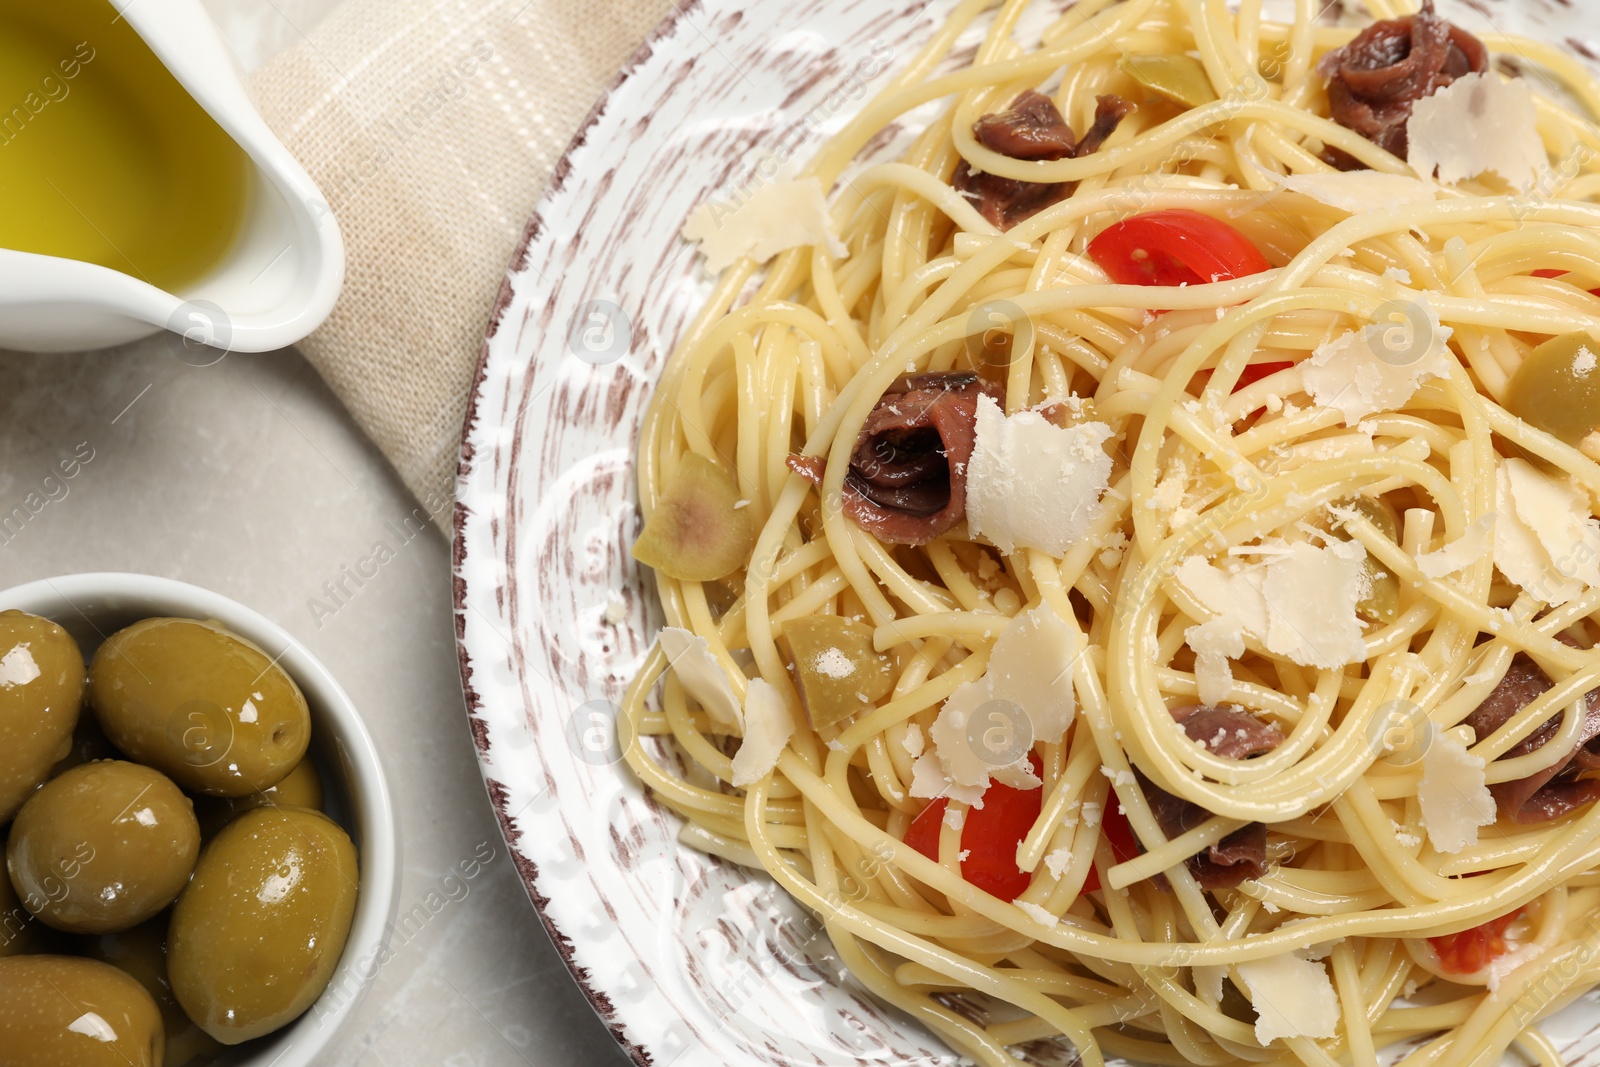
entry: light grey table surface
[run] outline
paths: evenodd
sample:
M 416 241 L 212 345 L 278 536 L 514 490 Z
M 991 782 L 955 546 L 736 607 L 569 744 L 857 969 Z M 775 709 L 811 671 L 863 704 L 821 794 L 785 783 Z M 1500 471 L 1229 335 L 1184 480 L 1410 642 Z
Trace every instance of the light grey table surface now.
M 310 366 L 293 350 L 258 356 L 229 355 L 211 367 L 190 367 L 161 337 L 103 352 L 63 355 L 0 352 L 0 512 L 38 491 L 56 496 L 16 534 L 0 537 L 0 588 L 61 574 L 95 570 L 138 571 L 185 580 L 229 595 L 284 625 L 326 663 L 360 708 L 381 752 L 397 802 L 403 841 L 399 911 L 417 914 L 357 1010 L 321 1060 L 325 1064 L 466 1067 L 626 1064 L 544 934 L 500 838 L 475 760 L 460 689 L 450 597 L 449 545 L 435 528 L 405 543 L 395 532 L 418 506 Z M 334 0 L 205 0 L 247 70 L 309 31 Z M 396 556 L 331 616 L 311 606 L 378 542 L 387 542 Z M 81 445 L 93 455 L 62 494 L 41 481 Z M 495 859 L 476 878 L 464 881 L 456 866 L 491 848 Z

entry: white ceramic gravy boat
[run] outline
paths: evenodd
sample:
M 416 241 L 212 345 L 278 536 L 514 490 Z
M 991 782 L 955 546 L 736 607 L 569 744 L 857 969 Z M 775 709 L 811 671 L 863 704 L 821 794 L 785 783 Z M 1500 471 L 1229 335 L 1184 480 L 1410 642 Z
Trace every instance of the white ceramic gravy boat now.
M 330 313 L 343 281 L 346 260 L 339 228 L 314 182 L 268 128 L 248 96 L 235 61 L 199 0 L 114 0 L 123 17 L 180 83 L 251 159 L 253 189 L 240 233 L 227 257 L 200 280 L 176 295 L 105 266 L 0 248 L 0 347 L 33 351 L 68 351 L 100 348 L 132 341 L 168 328 L 184 336 L 184 343 L 252 353 L 290 346 L 314 330 Z

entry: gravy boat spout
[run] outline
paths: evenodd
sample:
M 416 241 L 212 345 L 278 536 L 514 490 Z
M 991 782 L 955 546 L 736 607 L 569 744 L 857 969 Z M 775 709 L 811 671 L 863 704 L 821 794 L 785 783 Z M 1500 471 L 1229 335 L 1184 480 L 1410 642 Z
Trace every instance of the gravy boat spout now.
M 173 293 L 117 270 L 84 261 L 0 248 L 0 347 L 36 351 L 69 351 L 101 348 L 133 341 L 165 329 L 183 335 L 185 345 L 207 345 L 226 351 L 261 352 L 293 345 L 314 330 L 330 314 L 344 279 L 345 253 L 339 226 L 311 178 L 270 130 L 250 100 L 233 58 L 199 0 L 114 0 L 120 14 L 189 95 L 240 148 L 248 160 L 249 190 L 236 238 L 222 258 L 194 282 Z

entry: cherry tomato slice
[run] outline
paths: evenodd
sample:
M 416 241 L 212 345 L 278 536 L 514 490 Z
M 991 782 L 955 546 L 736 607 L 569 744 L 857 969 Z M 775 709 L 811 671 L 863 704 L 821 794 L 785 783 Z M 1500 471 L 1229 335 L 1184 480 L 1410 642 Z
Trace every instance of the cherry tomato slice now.
M 969 809 L 962 829 L 961 848 L 970 852 L 961 867 L 964 879 L 1001 900 L 1012 901 L 1029 887 L 1032 876 L 1016 867 L 1015 858 L 1018 845 L 1037 819 L 1042 807 L 1042 788 L 1024 791 L 993 782 L 985 793 L 983 809 Z M 1100 828 L 1111 847 L 1116 863 L 1127 862 L 1143 852 L 1113 792 L 1108 794 Z M 939 797 L 922 810 L 907 829 L 904 841 L 924 856 L 937 861 L 940 832 L 949 800 Z M 1092 892 L 1101 888 L 1097 870 L 1089 870 L 1082 892 Z M 1029 755 L 1036 775 L 1041 773 L 1043 767 L 1036 753 Z
M 1028 888 L 1033 876 L 1019 869 L 1015 864 L 1016 849 L 1042 811 L 1043 789 L 1021 790 L 992 781 L 983 797 L 983 807 L 968 809 L 961 833 L 961 848 L 969 853 L 960 866 L 963 878 L 976 887 L 999 899 L 1010 902 Z M 921 811 L 908 828 L 904 838 L 905 842 L 924 856 L 936 861 L 943 817 L 948 804 L 947 798 L 937 798 Z M 1029 754 L 1035 774 L 1041 774 L 1042 764 L 1036 754 Z
M 1491 962 L 1509 951 L 1510 947 L 1505 937 L 1507 929 L 1526 911 L 1524 907 L 1475 927 L 1458 933 L 1427 939 L 1439 957 L 1440 969 L 1450 974 L 1473 974 L 1480 971 Z
M 1568 272 L 1564 270 L 1546 268 L 1536 270 L 1531 273 L 1535 277 L 1549 279 L 1559 278 L 1565 276 Z M 1600 296 L 1600 289 L 1592 289 L 1588 291 L 1593 295 Z
M 1166 286 L 1194 285 L 1229 280 L 1269 270 L 1270 264 L 1248 238 L 1226 223 L 1200 213 L 1184 209 L 1169 209 L 1138 215 L 1114 224 L 1097 235 L 1088 245 L 1088 255 L 1119 284 Z

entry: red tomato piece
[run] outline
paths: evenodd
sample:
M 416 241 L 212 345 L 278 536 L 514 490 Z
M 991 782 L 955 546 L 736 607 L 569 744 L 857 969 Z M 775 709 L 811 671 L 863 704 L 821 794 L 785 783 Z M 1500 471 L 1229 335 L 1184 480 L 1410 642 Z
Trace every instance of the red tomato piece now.
M 1270 264 L 1248 238 L 1231 226 L 1212 217 L 1186 209 L 1168 209 L 1135 216 L 1109 226 L 1088 244 L 1088 255 L 1118 283 L 1163 286 L 1195 285 L 1229 280 L 1269 270 Z
M 960 866 L 963 878 L 976 887 L 999 899 L 1010 902 L 1028 888 L 1033 876 L 1019 869 L 1015 862 L 1017 848 L 1042 811 L 1043 789 L 1020 790 L 992 781 L 983 797 L 983 807 L 968 809 L 961 833 L 961 848 L 969 853 Z M 939 839 L 948 800 L 938 797 L 924 808 L 908 827 L 904 841 L 929 859 L 937 860 Z M 1036 776 L 1042 772 L 1042 764 L 1037 754 L 1029 754 Z
M 1028 888 L 1033 876 L 1016 868 L 1015 851 L 1042 811 L 1043 789 L 1021 790 L 993 782 L 984 795 L 984 807 L 969 809 L 961 833 L 961 848 L 970 852 L 961 869 L 964 879 L 1001 900 L 1012 901 Z M 937 861 L 939 840 L 948 799 L 938 797 L 922 810 L 907 829 L 904 842 L 926 857 Z M 1100 827 L 1111 848 L 1116 862 L 1127 862 L 1143 852 L 1113 792 L 1108 795 Z M 1091 893 L 1101 888 L 1097 871 L 1091 868 L 1082 891 Z M 1029 755 L 1036 775 L 1041 773 L 1043 765 L 1036 754 Z
M 1441 970 L 1453 974 L 1472 974 L 1480 971 L 1492 961 L 1508 952 L 1510 948 L 1505 936 L 1507 929 L 1526 911 L 1524 907 L 1475 927 L 1458 933 L 1428 939 L 1438 956 Z

